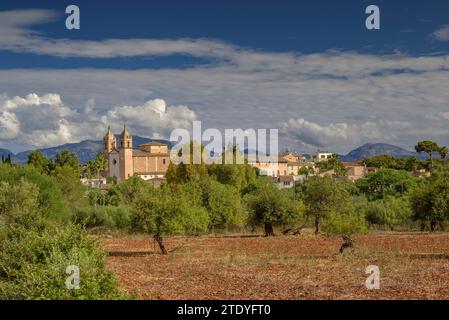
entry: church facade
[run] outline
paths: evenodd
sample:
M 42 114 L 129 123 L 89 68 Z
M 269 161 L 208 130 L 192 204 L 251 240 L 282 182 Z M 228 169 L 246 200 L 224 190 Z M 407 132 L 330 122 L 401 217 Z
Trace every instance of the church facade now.
M 132 136 L 125 125 L 123 131 L 120 136 L 120 145 L 117 144 L 116 137 L 109 128 L 103 139 L 104 156 L 108 161 L 108 176 L 116 178 L 117 182 L 122 182 L 133 176 L 137 176 L 158 186 L 164 178 L 169 165 L 170 157 L 168 145 L 162 144 L 158 142 L 149 142 L 141 145 L 136 149 L 133 148 Z

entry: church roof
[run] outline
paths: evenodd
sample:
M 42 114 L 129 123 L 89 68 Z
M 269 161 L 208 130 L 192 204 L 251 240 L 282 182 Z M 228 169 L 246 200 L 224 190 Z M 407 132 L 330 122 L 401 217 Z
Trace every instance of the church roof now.
M 133 149 L 133 157 L 153 157 L 158 156 L 162 157 L 165 156 L 169 156 L 169 153 L 152 153 L 148 152 L 138 149 Z
M 104 140 L 109 139 L 115 139 L 115 135 L 113 133 L 110 128 L 110 126 L 108 126 L 108 130 L 104 137 Z
M 125 123 L 124 128 L 121 134 L 121 139 L 126 138 L 132 137 L 131 136 L 131 135 L 126 126 L 126 125 Z
M 148 142 L 140 145 L 141 146 L 167 146 L 167 144 L 165 144 L 155 141 L 150 141 L 152 142 Z

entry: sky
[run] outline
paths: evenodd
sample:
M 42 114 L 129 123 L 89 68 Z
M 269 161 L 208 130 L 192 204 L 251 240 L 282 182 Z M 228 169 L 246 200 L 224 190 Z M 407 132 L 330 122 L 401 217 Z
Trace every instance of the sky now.
M 158 1 L 39 1 L 3 0 L 0 4 L 0 147 L 16 152 L 91 139 L 101 139 L 109 125 L 119 134 L 125 122 L 134 135 L 166 139 L 174 128 L 190 128 L 193 120 L 201 120 L 203 129 L 279 129 L 280 148 L 308 152 L 319 149 L 345 153 L 364 143 L 386 142 L 412 150 L 418 140 L 431 139 L 443 145 L 449 145 L 448 123 L 449 119 L 449 0 L 413 1 L 273 1 L 200 0 Z M 80 30 L 69 30 L 65 27 L 66 7 L 75 3 L 80 9 Z M 380 30 L 367 30 L 365 8 L 372 3 L 380 8 Z

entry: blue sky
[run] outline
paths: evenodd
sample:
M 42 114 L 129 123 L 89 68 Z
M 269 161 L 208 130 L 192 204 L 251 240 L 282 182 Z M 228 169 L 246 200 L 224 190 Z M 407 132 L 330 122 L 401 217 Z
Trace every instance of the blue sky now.
M 306 151 L 321 148 L 343 153 L 365 142 L 390 142 L 410 149 L 417 139 L 432 138 L 443 144 L 449 144 L 446 124 L 449 119 L 449 1 L 144 1 L 34 1 L 7 1 L 0 3 L 0 73 L 0 145 L 15 151 L 100 137 L 109 123 L 118 131 L 125 120 L 138 135 L 166 137 L 173 128 L 187 126 L 195 119 L 201 119 L 206 127 L 227 128 L 280 128 L 281 146 Z M 76 3 L 81 9 L 81 30 L 66 30 L 65 25 L 65 6 Z M 370 4 L 378 5 L 381 12 L 381 30 L 369 31 L 365 29 L 365 7 Z

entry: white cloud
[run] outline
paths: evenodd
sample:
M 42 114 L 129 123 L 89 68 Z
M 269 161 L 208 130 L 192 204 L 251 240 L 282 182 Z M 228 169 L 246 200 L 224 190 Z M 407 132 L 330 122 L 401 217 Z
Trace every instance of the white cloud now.
M 94 108 L 94 103 L 92 99 L 88 99 L 84 112 L 80 113 L 76 110 L 64 104 L 59 94 L 52 93 L 39 96 L 33 93 L 23 97 L 18 96 L 11 98 L 3 95 L 0 101 L 0 140 L 7 140 L 9 143 L 37 147 L 44 147 L 60 145 L 65 143 L 76 142 L 86 139 L 100 138 L 105 132 L 107 125 L 111 124 L 114 128 L 119 128 L 124 121 L 131 124 L 136 134 L 147 136 L 167 137 L 171 130 L 178 127 L 189 128 L 192 119 L 196 119 L 196 114 L 186 106 L 167 106 L 163 99 L 150 100 L 141 106 L 118 106 L 108 112 L 104 109 L 97 112 Z
M 280 124 L 280 133 L 290 139 L 294 139 L 299 142 L 310 146 L 323 148 L 338 145 L 345 145 L 354 146 L 361 143 L 372 142 L 376 142 L 380 139 L 389 140 L 397 138 L 397 133 L 405 130 L 412 129 L 413 124 L 399 121 L 370 121 L 352 124 L 346 123 L 336 123 L 320 124 L 300 118 L 297 119 L 290 119 L 286 122 Z
M 271 70 L 282 72 L 284 76 L 295 76 L 299 73 L 309 77 L 336 75 L 340 77 L 361 77 L 380 72 L 394 72 L 399 70 L 403 72 L 416 72 L 436 70 L 443 68 L 449 68 L 449 60 L 448 56 L 420 57 L 419 59 L 400 54 L 396 54 L 380 56 L 372 55 L 361 55 L 356 52 L 344 52 L 334 51 L 305 55 L 293 52 L 280 53 L 260 52 L 247 48 L 240 47 L 217 40 L 183 38 L 179 39 L 109 39 L 98 41 L 92 41 L 69 39 L 54 39 L 43 36 L 25 27 L 51 21 L 57 18 L 55 12 L 48 10 L 16 10 L 14 11 L 0 11 L 0 30 L 6 30 L 0 33 L 0 45 L 1 49 L 20 53 L 24 52 L 62 57 L 107 58 L 157 56 L 166 56 L 178 54 L 183 54 L 198 57 L 212 58 L 213 63 L 220 65 L 237 67 L 242 70 L 251 71 Z M 444 26 L 433 33 L 440 41 L 447 36 L 448 26 Z
M 439 28 L 439 29 L 435 31 L 431 34 L 431 38 L 438 41 L 449 41 L 449 25 L 444 25 Z
M 164 135 L 173 128 L 186 125 L 200 113 L 204 128 L 275 128 L 282 122 L 288 133 L 280 143 L 289 147 L 324 146 L 338 152 L 364 142 L 390 142 L 408 148 L 412 147 L 418 139 L 430 138 L 449 146 L 446 114 L 449 106 L 449 55 L 411 56 L 403 54 L 378 55 L 344 51 L 330 51 L 312 54 L 263 52 L 236 46 L 215 40 L 199 39 L 111 39 L 99 41 L 52 39 L 26 28 L 30 25 L 50 21 L 55 18 L 54 13 L 43 10 L 0 12 L 0 48 L 15 52 L 27 52 L 63 57 L 103 58 L 171 55 L 180 53 L 200 57 L 211 58 L 211 64 L 180 69 L 171 68 L 154 70 L 72 69 L 18 69 L 0 70 L 0 92 L 25 98 L 0 98 L 0 101 L 11 100 L 0 108 L 0 134 L 0 140 L 10 139 L 7 145 L 30 142 L 39 144 L 42 139 L 67 141 L 100 138 L 108 121 L 119 130 L 126 121 L 133 133 L 144 135 Z M 28 92 L 37 92 L 35 96 L 27 97 Z M 169 103 L 156 100 L 163 96 Z M 59 95 L 46 95 L 57 91 Z M 34 136 L 29 137 L 30 129 Z
M 18 135 L 20 131 L 20 124 L 17 118 L 13 113 L 3 110 L 4 111 L 0 111 L 0 137 L 4 140 L 8 140 L 13 139 L 18 136 Z
M 197 119 L 196 114 L 186 106 L 168 106 L 164 100 L 160 99 L 156 99 L 148 101 L 142 105 L 132 106 L 122 106 L 116 107 L 108 112 L 102 119 L 103 124 L 112 123 L 126 123 L 131 124 L 133 133 L 141 135 L 156 137 L 169 137 L 172 130 L 176 128 L 190 128 L 193 120 Z

